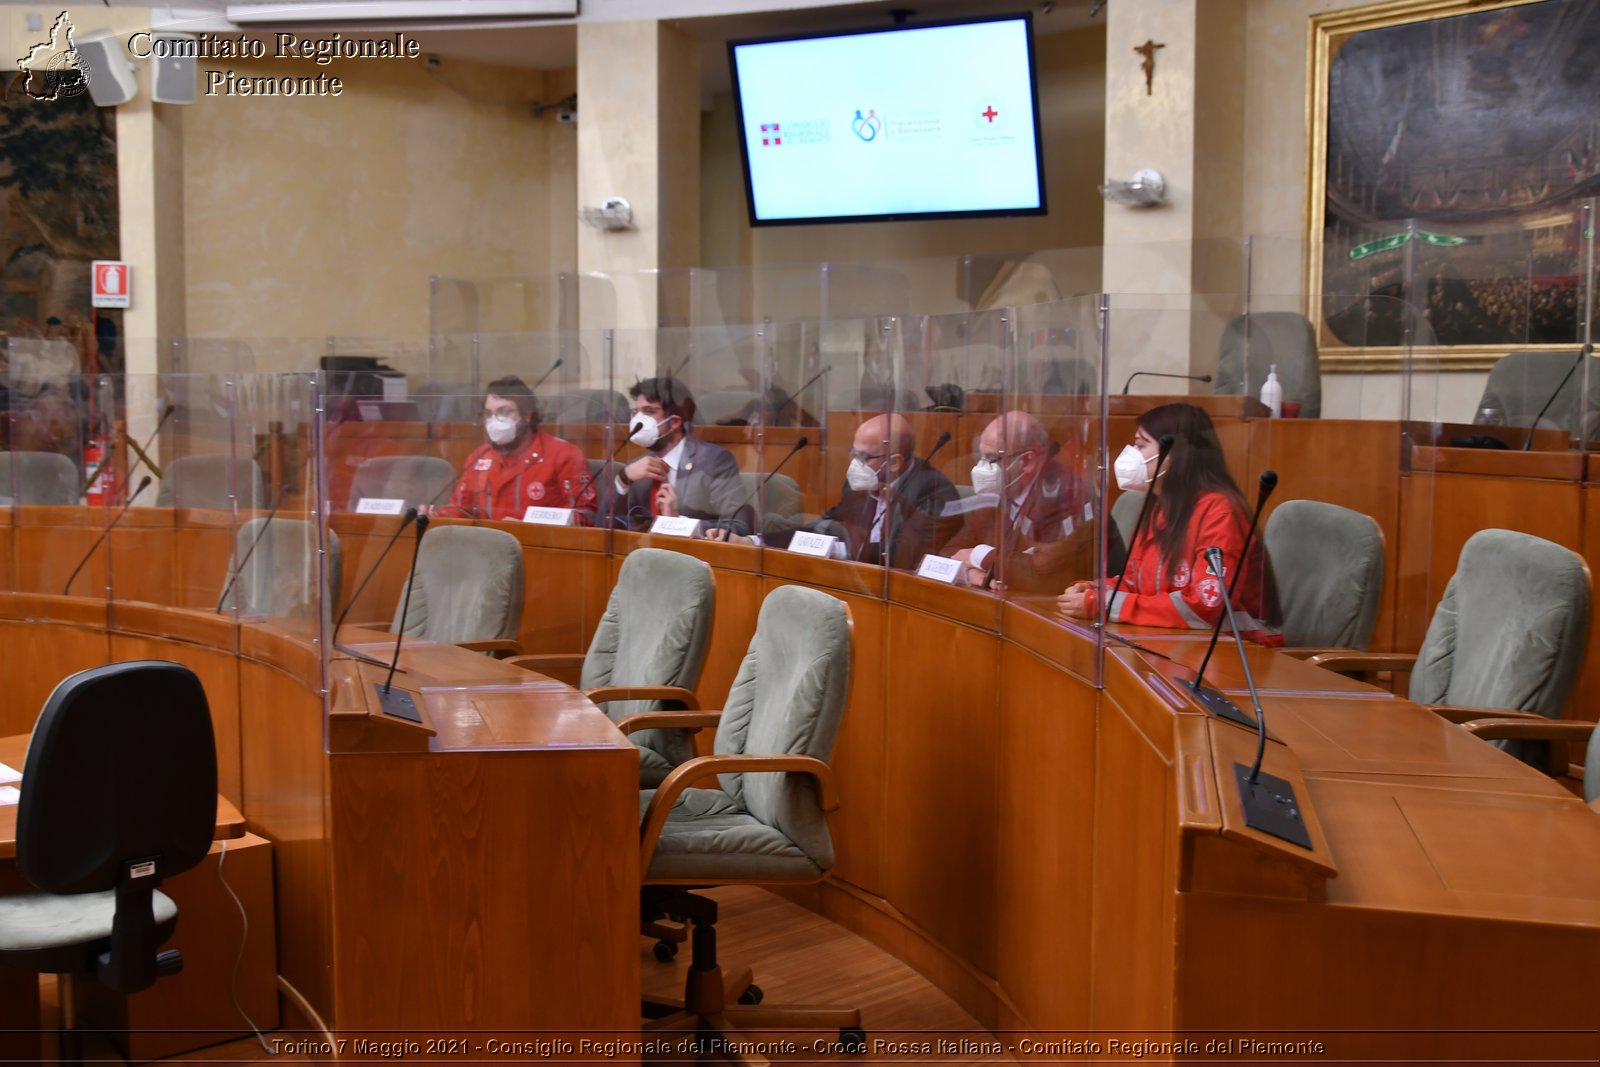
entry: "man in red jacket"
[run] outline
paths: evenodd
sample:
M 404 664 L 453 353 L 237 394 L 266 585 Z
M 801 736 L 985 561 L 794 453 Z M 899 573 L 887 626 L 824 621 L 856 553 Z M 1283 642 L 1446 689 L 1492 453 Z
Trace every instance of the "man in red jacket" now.
M 529 388 L 519 377 L 505 376 L 489 384 L 483 407 L 484 426 L 489 439 L 469 456 L 451 501 L 433 512 L 439 516 L 520 521 L 529 506 L 576 509 L 579 524 L 589 525 L 597 494 L 585 458 L 576 446 L 539 429 L 537 401 Z

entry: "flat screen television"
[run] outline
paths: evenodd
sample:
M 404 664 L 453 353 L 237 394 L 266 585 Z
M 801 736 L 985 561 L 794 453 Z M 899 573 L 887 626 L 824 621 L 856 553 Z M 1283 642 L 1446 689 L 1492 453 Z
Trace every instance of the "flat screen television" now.
M 751 225 L 1035 215 L 1046 214 L 1031 17 L 1026 13 L 883 29 L 730 41 L 729 48 Z

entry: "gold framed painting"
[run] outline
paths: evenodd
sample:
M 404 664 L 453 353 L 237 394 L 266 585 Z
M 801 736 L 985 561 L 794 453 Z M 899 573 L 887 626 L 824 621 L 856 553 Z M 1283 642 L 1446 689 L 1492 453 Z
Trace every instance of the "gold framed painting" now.
M 1600 0 L 1404 0 L 1312 16 L 1309 45 L 1306 292 L 1319 295 L 1310 310 L 1325 370 L 1393 369 L 1408 348 L 1453 369 L 1483 369 L 1508 352 L 1531 349 L 1576 350 L 1596 312 L 1595 210 L 1600 184 Z

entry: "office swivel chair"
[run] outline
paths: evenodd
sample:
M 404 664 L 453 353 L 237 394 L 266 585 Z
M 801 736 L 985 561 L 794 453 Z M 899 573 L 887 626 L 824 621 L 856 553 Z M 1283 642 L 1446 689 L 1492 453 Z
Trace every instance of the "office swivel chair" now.
M 1257 396 L 1273 365 L 1283 389 L 1283 400 L 1300 404 L 1300 418 L 1320 418 L 1321 383 L 1320 368 L 1314 332 L 1308 320 L 1298 312 L 1256 312 L 1234 316 L 1225 326 L 1219 342 L 1219 359 L 1213 387 L 1215 395 L 1240 395 Z
M 84 492 L 78 465 L 67 456 L 52 452 L 19 451 L 0 453 L 0 496 L 15 504 L 34 505 L 77 505 Z
M 235 537 L 235 550 L 229 561 L 217 609 L 249 616 L 294 617 L 317 613 L 320 584 L 315 567 L 315 528 L 306 521 L 275 517 L 252 519 L 241 526 Z M 341 551 L 336 531 L 327 530 L 327 588 L 336 591 L 341 588 Z
M 182 968 L 177 951 L 158 951 L 176 926 L 177 905 L 155 888 L 162 880 L 196 866 L 211 848 L 217 808 L 217 769 L 212 723 L 205 694 L 195 674 L 176 662 L 138 661 L 102 666 L 70 676 L 50 696 L 35 727 L 25 763 L 17 815 L 17 860 L 21 873 L 39 892 L 0 897 L 0 964 L 60 976 L 62 1060 L 82 1058 L 73 1024 L 75 978 L 93 978 L 117 993 L 135 993 Z
M 689 890 L 729 884 L 803 884 L 821 881 L 835 860 L 825 814 L 837 808 L 836 787 L 828 764 L 849 687 L 853 626 L 845 603 L 804 586 L 782 586 L 765 597 L 752 638 L 722 712 L 651 712 L 619 722 L 622 731 L 683 725 L 694 729 L 715 728 L 714 754 L 690 760 L 670 772 L 657 789 L 641 791 L 642 917 L 648 923 L 664 915 L 687 919 L 693 927 L 693 960 L 686 977 L 684 1001 L 645 1001 L 646 1030 L 694 1030 L 706 1037 L 738 1026 L 837 1028 L 846 1047 L 859 1050 L 866 1043 L 858 1009 L 830 1007 L 762 1007 L 748 968 L 724 975 L 716 954 L 717 902 Z
M 708 564 L 679 552 L 641 547 L 627 554 L 586 655 L 552 654 L 513 657 L 506 662 L 547 673 L 580 668 L 579 687 L 616 722 L 644 712 L 664 711 L 668 703 L 682 709 L 700 710 L 694 690 L 701 671 L 714 615 L 714 576 Z M 640 787 L 656 787 L 672 769 L 694 756 L 690 730 L 648 729 L 632 733 L 631 739 L 640 750 Z
M 391 632 L 398 632 L 401 616 L 405 609 L 405 634 L 409 639 L 456 644 L 474 651 L 517 654 L 522 650 L 516 638 L 523 601 L 523 564 L 521 548 L 516 538 L 502 530 L 462 525 L 431 526 L 423 537 L 417 558 L 415 580 L 410 585 L 408 607 L 404 588 L 395 606 Z
M 1500 717 L 1505 711 L 1534 713 L 1547 719 L 1559 718 L 1583 662 L 1589 614 L 1590 581 L 1587 563 L 1574 552 L 1539 537 L 1491 528 L 1474 534 L 1465 544 L 1418 653 L 1333 652 L 1312 656 L 1307 662 L 1341 672 L 1411 671 L 1408 698 L 1455 722 Z M 1539 762 L 1539 751 L 1519 742 L 1507 742 L 1508 751 L 1530 762 Z
M 223 452 L 179 457 L 166 464 L 161 476 L 156 506 L 210 509 L 230 508 L 237 498 L 239 508 L 249 508 L 266 501 L 265 479 L 259 466 L 249 457 L 236 458 Z
M 1297 648 L 1365 650 L 1369 645 L 1381 601 L 1384 571 L 1384 538 L 1377 522 L 1363 513 L 1320 501 L 1297 499 L 1279 504 L 1266 521 L 1263 539 L 1270 559 L 1283 618 L 1282 631 L 1286 645 Z
M 449 462 L 438 456 L 374 456 L 363 461 L 353 477 L 347 503 L 348 510 L 355 511 L 361 499 L 403 499 L 405 507 L 421 507 L 449 501 L 449 491 L 454 485 L 455 473 Z

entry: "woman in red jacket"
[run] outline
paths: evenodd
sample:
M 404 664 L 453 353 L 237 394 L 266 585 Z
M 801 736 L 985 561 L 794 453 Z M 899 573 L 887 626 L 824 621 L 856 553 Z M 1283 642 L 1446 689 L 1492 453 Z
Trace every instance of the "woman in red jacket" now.
M 1249 509 L 1227 470 L 1225 459 L 1208 414 L 1193 405 L 1177 403 L 1155 407 L 1139 418 L 1134 442 L 1116 459 L 1115 470 L 1119 486 L 1126 491 L 1146 490 L 1154 494 L 1144 525 L 1129 552 L 1122 584 L 1106 615 L 1111 622 L 1210 631 L 1223 614 L 1222 585 L 1237 569 L 1249 524 Z M 1282 645 L 1269 567 L 1259 537 L 1252 542 L 1242 575 L 1232 589 L 1234 611 L 1243 637 L 1263 644 Z M 1101 605 L 1094 582 L 1075 582 L 1058 599 L 1059 608 L 1070 617 L 1098 619 Z M 1158 478 L 1151 484 L 1162 437 L 1170 435 L 1174 442 Z M 1203 552 L 1212 545 L 1221 549 L 1225 574 L 1215 575 Z

